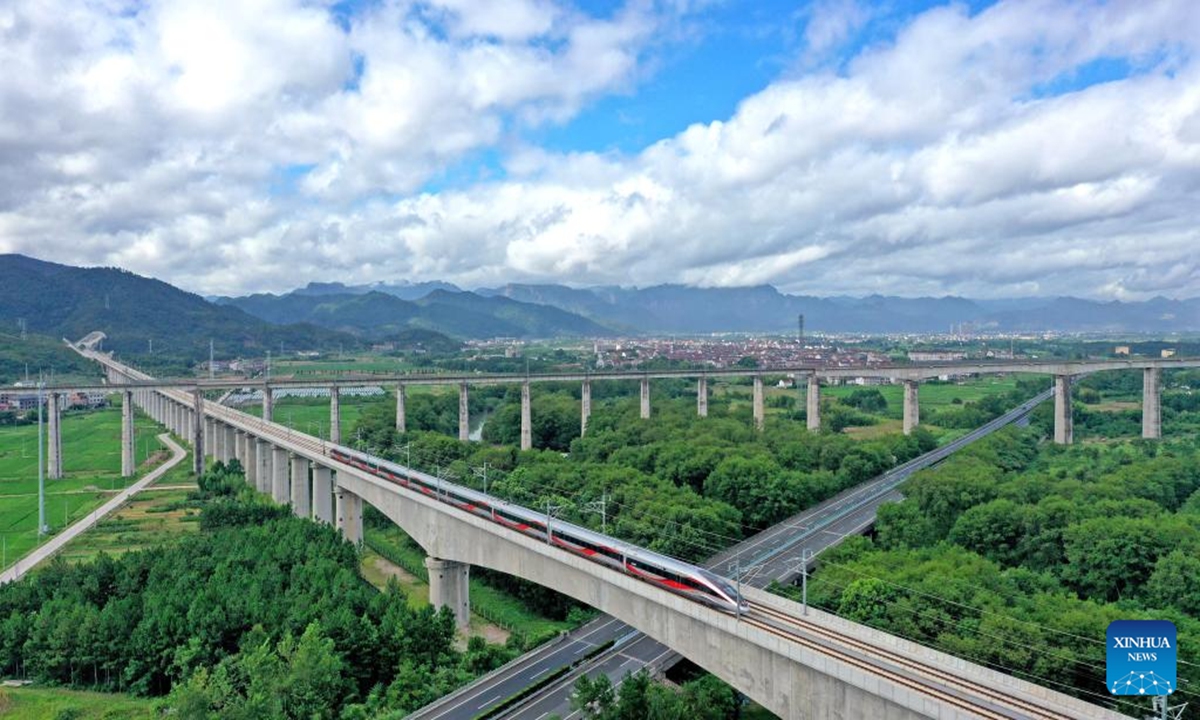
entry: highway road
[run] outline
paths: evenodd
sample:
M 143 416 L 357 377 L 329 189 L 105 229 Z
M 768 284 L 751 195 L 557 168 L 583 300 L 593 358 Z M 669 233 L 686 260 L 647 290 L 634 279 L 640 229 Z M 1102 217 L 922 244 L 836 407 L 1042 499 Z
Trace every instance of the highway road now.
M 678 654 L 613 618 L 604 615 L 567 635 L 536 658 L 536 663 L 525 661 L 529 654 L 501 668 L 490 675 L 410 715 L 408 720 L 470 720 L 560 668 L 575 666 L 571 672 L 498 717 L 538 719 L 556 715 L 572 720 L 569 698 L 576 678 L 583 673 L 591 677 L 604 673 L 618 686 L 625 676 L 648 666 L 652 670 L 666 670 L 679 660 Z M 706 566 L 732 579 L 741 567 L 745 584 L 764 589 L 773 580 L 788 581 L 799 574 L 800 555 L 807 548 L 814 558 L 850 535 L 862 533 L 873 523 L 877 508 L 883 503 L 900 499 L 897 487 L 913 473 L 930 466 L 999 429 L 1027 417 L 1037 405 L 1052 397 L 1050 389 L 968 434 L 802 512 L 712 557 Z M 608 642 L 616 643 L 614 647 L 583 663 L 587 650 Z
M 166 444 L 172 452 L 171 458 L 153 470 L 144 477 L 119 493 L 103 505 L 60 533 L 0 574 L 0 584 L 18 580 L 39 564 L 50 557 L 79 535 L 92 527 L 109 514 L 124 505 L 131 497 L 145 489 L 186 457 L 187 451 L 173 440 L 168 432 L 158 436 L 159 440 Z

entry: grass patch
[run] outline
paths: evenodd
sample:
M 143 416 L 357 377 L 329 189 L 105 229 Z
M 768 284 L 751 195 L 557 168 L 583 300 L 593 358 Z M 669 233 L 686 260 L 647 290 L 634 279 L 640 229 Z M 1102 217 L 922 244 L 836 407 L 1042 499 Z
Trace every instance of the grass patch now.
M 283 397 L 275 400 L 273 408 L 273 421 L 301 432 L 328 440 L 329 436 L 330 411 L 328 398 L 297 398 Z M 382 402 L 386 396 L 370 398 L 350 397 L 343 395 L 340 401 L 340 416 L 343 440 L 345 440 L 370 402 Z M 238 407 L 244 412 L 255 417 L 262 417 L 262 403 L 252 403 Z
M 158 717 L 156 700 L 134 698 L 127 695 L 67 690 L 58 688 L 23 687 L 19 688 L 0 688 L 0 717 L 20 718 L 24 720 L 148 720 Z
M 473 614 L 510 632 L 520 632 L 531 638 L 548 638 L 573 627 L 573 623 L 545 618 L 531 611 L 517 599 L 477 580 L 470 579 L 470 601 Z M 398 527 L 391 526 L 384 528 L 369 528 L 365 530 L 365 545 L 372 551 L 402 568 L 419 580 L 425 603 L 428 603 L 428 574 L 424 566 L 425 553 Z
M 199 509 L 187 500 L 188 490 L 156 491 L 149 489 L 134 497 L 131 501 L 65 547 L 60 553 L 65 559 L 72 562 L 92 560 L 102 551 L 113 557 L 131 551 L 156 547 L 173 542 L 185 534 L 199 531 Z
M 407 599 L 407 603 L 410 608 L 417 609 L 429 605 L 429 590 L 428 583 L 414 576 L 401 568 L 403 575 L 389 572 L 381 567 L 381 561 L 392 566 L 396 565 L 368 547 L 362 552 L 361 561 L 361 572 L 364 578 L 373 585 L 381 590 L 385 588 L 390 580 L 397 582 Z
M 65 477 L 57 480 L 46 479 L 46 520 L 53 533 L 84 517 L 137 479 L 120 477 L 121 410 L 119 406 L 87 412 L 72 412 L 63 414 L 61 431 Z M 38 546 L 37 426 L 0 427 L 0 497 L 0 543 L 4 548 L 0 562 L 6 567 Z M 140 413 L 135 415 L 135 449 L 139 475 L 143 475 L 170 455 L 157 438 L 164 428 Z M 187 466 L 186 461 L 167 474 L 186 483 Z

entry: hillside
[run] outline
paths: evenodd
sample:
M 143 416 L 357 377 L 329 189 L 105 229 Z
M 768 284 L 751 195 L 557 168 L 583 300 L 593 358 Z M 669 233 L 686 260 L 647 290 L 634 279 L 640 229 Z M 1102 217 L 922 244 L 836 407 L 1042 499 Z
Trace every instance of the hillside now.
M 12 331 L 23 317 L 28 331 L 56 338 L 77 339 L 96 329 L 108 335 L 104 348 L 125 355 L 148 354 L 152 341 L 154 355 L 197 359 L 208 356 L 210 338 L 218 355 L 262 354 L 267 348 L 312 349 L 354 345 L 354 338 L 313 326 L 274 326 L 233 307 L 221 307 L 168 284 L 115 268 L 81 268 L 46 262 L 19 255 L 0 255 L 0 326 Z
M 607 328 L 575 314 L 558 308 L 514 301 L 503 297 L 485 297 L 474 293 L 436 289 L 414 303 L 375 289 L 362 293 L 313 293 L 311 283 L 305 290 L 282 295 L 260 294 L 237 298 L 219 298 L 215 302 L 235 307 L 264 320 L 276 323 L 303 322 L 352 333 L 370 339 L 386 338 L 406 329 L 418 328 L 459 338 L 586 336 L 609 334 Z M 331 282 L 322 288 L 344 287 Z
M 968 322 L 977 330 L 1005 331 L 1130 332 L 1175 332 L 1200 330 L 1200 298 L 1181 300 L 1158 298 L 1140 302 L 1102 302 L 1068 297 L 974 300 L 952 296 L 912 298 L 876 295 L 859 298 L 841 296 L 825 298 L 785 294 L 770 286 L 731 288 L 700 288 L 677 285 L 662 285 L 644 288 L 601 287 L 578 289 L 557 285 L 508 284 L 503 287 L 477 290 L 482 295 L 556 306 L 609 326 L 653 333 L 762 332 L 795 332 L 798 315 L 804 314 L 807 331 L 882 333 L 943 332 Z

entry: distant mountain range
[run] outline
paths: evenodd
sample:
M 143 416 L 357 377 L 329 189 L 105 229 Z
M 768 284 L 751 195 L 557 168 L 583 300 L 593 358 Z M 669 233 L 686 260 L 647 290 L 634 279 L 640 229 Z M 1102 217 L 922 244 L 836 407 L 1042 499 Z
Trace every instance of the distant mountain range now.
M 424 328 L 460 338 L 585 336 L 612 335 L 611 329 L 574 313 L 550 306 L 521 302 L 502 297 L 488 297 L 469 292 L 444 289 L 440 283 L 425 283 L 437 287 L 413 302 L 379 289 L 372 289 L 358 293 L 325 291 L 345 288 L 335 284 L 321 285 L 315 293 L 312 284 L 302 290 L 282 295 L 260 294 L 237 298 L 216 298 L 215 302 L 236 307 L 252 315 L 273 323 L 309 323 L 374 339 L 410 328 Z
M 668 284 L 645 288 L 597 287 L 580 289 L 557 285 L 514 284 L 468 292 L 443 282 L 355 285 L 316 282 L 287 294 L 205 299 L 156 280 L 111 268 L 78 268 L 15 255 L 0 255 L 0 332 L 16 332 L 22 318 L 28 332 L 75 339 L 98 329 L 110 336 L 104 347 L 128 354 L 145 354 L 153 340 L 155 352 L 196 359 L 207 355 L 210 337 L 221 356 L 263 354 L 267 348 L 304 349 L 352 348 L 366 342 L 391 341 L 430 348 L 453 348 L 462 339 L 503 337 L 542 338 L 566 336 L 589 337 L 622 334 L 692 334 L 722 332 L 795 333 L 798 315 L 804 315 L 806 331 L 880 333 L 939 333 L 968 324 L 976 331 L 1038 331 L 1156 333 L 1200 331 L 1200 298 L 1181 300 L 1155 298 L 1142 302 L 1101 302 L 1068 297 L 976 301 L 964 298 L 820 297 L 782 294 L 771 286 L 707 289 Z
M 76 340 L 96 329 L 108 335 L 103 348 L 125 354 L 148 354 L 152 342 L 155 354 L 191 358 L 208 357 L 210 338 L 220 356 L 261 355 L 269 348 L 308 349 L 351 347 L 357 342 L 354 337 L 312 325 L 273 325 L 236 308 L 219 306 L 168 284 L 115 268 L 81 268 L 46 262 L 20 255 L 0 255 L 0 324 L 8 333 L 17 330 L 22 319 L 28 333 Z
M 579 290 L 559 285 L 510 284 L 503 287 L 477 290 L 482 295 L 550 305 L 579 314 L 614 329 L 648 333 L 771 332 L 796 332 L 798 315 L 804 314 L 806 331 L 882 333 L 916 333 L 945 332 L 969 322 L 978 331 L 1171 332 L 1200 330 L 1200 298 L 1181 300 L 1155 298 L 1142 302 L 1100 302 L 1069 297 L 974 300 L 956 297 L 909 298 L 875 295 L 859 298 L 839 296 L 825 298 L 784 294 L 770 286 L 731 288 L 699 288 L 676 285 L 662 285 L 645 288 L 598 287 Z

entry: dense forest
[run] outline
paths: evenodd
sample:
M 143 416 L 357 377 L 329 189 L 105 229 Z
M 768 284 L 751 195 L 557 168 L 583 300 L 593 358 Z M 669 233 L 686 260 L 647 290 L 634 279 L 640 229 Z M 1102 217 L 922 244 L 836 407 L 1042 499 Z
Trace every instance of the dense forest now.
M 1154 442 L 1140 440 L 1140 410 L 1095 410 L 1096 406 L 1123 395 L 1140 397 L 1141 377 L 1112 372 L 1087 379 L 1079 388 L 1086 401 L 1076 404 L 1076 445 L 1058 446 L 1044 442 L 1049 418 L 1042 417 L 1027 429 L 1009 428 L 916 475 L 903 488 L 905 500 L 881 508 L 874 538 L 853 538 L 825 556 L 809 585 L 809 601 L 839 614 L 1098 703 L 1112 704 L 1104 688 L 1105 628 L 1113 619 L 1171 619 L 1179 631 L 1179 676 L 1193 685 L 1181 688 L 1179 702 L 1190 701 L 1195 712 L 1200 671 L 1200 440 L 1194 433 L 1169 431 L 1196 427 L 1192 374 L 1170 374 L 1164 399 L 1165 440 Z M 1149 705 L 1122 707 L 1135 715 Z M 1134 427 L 1118 418 L 1134 412 Z M 779 592 L 797 596 L 796 588 L 776 588 Z M 1106 440 L 1119 429 L 1124 439 Z
M 515 651 L 473 640 L 464 653 L 454 649 L 454 621 L 449 611 L 413 610 L 396 587 L 381 593 L 359 577 L 357 552 L 330 527 L 295 518 L 287 508 L 268 504 L 247 487 L 236 461 L 228 469 L 220 464 L 202 478 L 195 502 L 201 505 L 201 532 L 170 546 L 74 565 L 56 561 L 25 580 L 0 587 L 0 673 L 51 684 L 164 697 L 174 716 L 186 719 L 398 718 L 510 659 Z
M 413 394 L 406 403 L 409 433 L 394 432 L 394 399 L 366 410 L 359 422 L 361 447 L 482 489 L 485 463 L 489 492 L 531 507 L 557 506 L 558 516 L 573 523 L 601 529 L 667 554 L 697 561 L 810 505 L 935 447 L 934 437 L 922 428 L 910 436 L 890 434 L 862 442 L 836 432 L 805 432 L 801 414 L 791 411 L 773 416 L 764 433 L 754 430 L 748 402 L 712 402 L 708 418 L 697 418 L 692 384 L 656 382 L 651 419 L 640 421 L 636 401 L 622 383 L 604 383 L 593 388 L 594 412 L 585 438 L 580 431 L 578 387 L 534 388 L 533 428 L 535 451 L 519 452 L 513 448 L 519 428 L 519 399 L 503 388 L 472 394 L 473 410 L 496 408 L 484 428 L 484 438 L 504 444 L 462 444 L 448 436 L 457 428 L 457 397 Z M 590 511 L 602 502 L 605 512 Z

